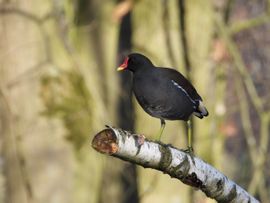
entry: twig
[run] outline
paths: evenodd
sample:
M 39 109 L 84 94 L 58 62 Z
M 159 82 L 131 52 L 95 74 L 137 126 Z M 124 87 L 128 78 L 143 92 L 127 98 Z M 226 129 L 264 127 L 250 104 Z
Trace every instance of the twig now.
M 17 135 L 16 137 L 16 128 L 12 124 L 12 110 L 4 89 L 4 88 L 0 87 L 0 103 L 3 107 L 4 111 L 2 112 L 0 111 L 3 115 L 0 114 L 0 124 L 4 123 L 7 130 L 3 132 L 3 154 L 6 161 L 5 165 L 8 167 L 12 165 L 15 168 L 11 169 L 6 169 L 7 183 L 9 190 L 8 194 L 12 194 L 14 199 L 10 199 L 12 201 L 19 197 L 23 203 L 24 202 L 22 199 L 23 195 L 20 196 L 20 192 L 18 192 L 19 188 L 16 192 L 12 191 L 16 187 L 20 187 L 21 183 L 25 191 L 27 202 L 32 202 L 34 198 L 33 189 L 30 181 L 29 174 L 26 167 L 26 158 L 24 153 L 22 147 L 19 142 L 20 137 Z M 1 115 L 3 118 L 3 123 L 1 121 Z M 16 179 L 16 183 L 12 180 Z M 17 170 L 21 171 L 19 174 Z M 0 127 L 0 133 L 1 131 L 1 125 Z M 8 180 L 11 176 L 12 178 Z
M 269 113 L 264 113 L 259 116 L 261 121 L 260 124 L 260 143 L 257 155 L 258 157 L 254 165 L 254 174 L 250 182 L 248 191 L 253 194 L 255 193 L 257 188 L 258 188 L 261 195 L 262 196 L 266 196 L 262 194 L 265 193 L 261 190 L 259 189 L 263 187 L 260 187 L 260 184 L 264 184 L 265 186 L 265 180 L 263 177 L 265 169 L 265 164 L 267 157 L 267 152 L 269 140 L 268 130 L 269 128 Z
M 38 16 L 34 14 L 29 12 L 15 7 L 7 6 L 1 6 L 0 9 L 0 15 L 6 15 L 15 14 L 19 16 L 21 16 L 27 19 L 36 23 L 37 24 L 43 24 L 47 20 L 53 16 L 53 14 L 52 13 L 48 13 L 41 17 Z
M 52 59 L 50 37 L 47 31 L 44 26 L 44 25 L 48 20 L 53 19 L 54 16 L 55 18 L 55 14 L 53 12 L 49 12 L 41 17 L 32 13 L 15 7 L 7 6 L 0 6 L 0 16 L 5 15 L 16 15 L 35 24 L 40 32 L 42 39 L 45 51 L 45 61 L 47 61 L 50 63 L 52 63 Z
M 251 159 L 253 165 L 256 165 L 257 157 L 258 155 L 256 145 L 256 141 L 255 136 L 252 129 L 251 118 L 250 112 L 249 108 L 247 94 L 246 96 L 245 90 L 241 82 L 241 78 L 239 77 L 236 76 L 238 76 L 236 72 L 235 76 L 236 74 L 235 84 L 236 82 L 236 91 L 238 96 L 240 109 L 240 114 L 244 131 L 244 135 L 246 140 L 248 149 Z
M 169 1 L 167 0 L 163 0 L 163 18 L 162 16 L 163 21 L 162 23 L 165 36 L 166 46 L 168 54 L 170 61 L 175 68 L 177 67 L 177 63 L 173 53 L 174 53 L 174 51 L 172 45 L 172 40 L 170 34 L 170 24 L 169 7 Z
M 99 152 L 104 153 L 141 166 L 158 170 L 182 181 L 183 183 L 202 190 L 207 196 L 216 200 L 219 202 L 246 202 L 255 203 L 259 202 L 242 188 L 229 179 L 215 168 L 196 157 L 192 157 L 184 151 L 177 149 L 172 146 L 163 144 L 164 143 L 150 141 L 144 138 L 144 136 L 135 134 L 119 129 L 109 127 L 109 128 L 103 130 L 95 136 L 92 142 L 92 147 Z
M 15 86 L 19 85 L 21 82 L 29 80 L 34 75 L 38 74 L 41 69 L 47 65 L 51 63 L 48 61 L 41 61 L 39 62 L 22 73 L 17 76 L 15 76 L 15 78 L 10 81 L 8 81 L 7 86 L 6 84 L 8 90 L 14 87 Z
M 183 50 L 184 65 L 185 67 L 187 78 L 190 79 L 191 65 L 191 60 L 189 54 L 191 50 L 190 49 L 188 45 L 187 35 L 186 22 L 187 15 L 186 14 L 186 7 L 185 3 L 187 2 L 180 0 L 178 0 L 179 10 L 180 31 L 181 46 Z
M 265 180 L 262 177 L 264 173 L 264 168 L 266 156 L 266 155 L 265 151 L 264 153 L 258 149 L 257 150 L 255 136 L 252 129 L 251 118 L 247 97 L 245 93 L 244 87 L 242 87 L 240 77 L 239 75 L 236 79 L 236 86 L 237 94 L 239 98 L 240 112 L 243 128 L 245 133 L 244 134 L 245 138 L 247 142 L 248 149 L 253 167 L 254 172 L 248 187 L 248 192 L 251 194 L 255 194 L 256 192 L 257 187 L 261 184 L 265 184 Z M 260 129 L 260 137 L 266 139 L 265 136 L 262 136 L 264 131 Z M 262 143 L 262 138 L 261 141 L 260 147 L 265 145 L 266 144 L 267 146 L 268 140 L 266 143 Z M 261 128 L 264 126 L 268 126 L 261 122 L 260 124 Z M 264 115 L 265 114 L 260 114 L 259 117 Z M 262 194 L 260 189 L 260 194 Z
M 267 14 L 263 14 L 259 16 L 258 17 L 247 20 L 240 22 L 235 23 L 230 26 L 230 30 L 229 31 L 231 35 L 238 33 L 242 31 L 256 27 L 269 22 L 270 18 Z
M 258 94 L 251 77 L 248 73 L 245 67 L 245 64 L 235 44 L 234 44 L 228 29 L 218 14 L 216 14 L 215 17 L 215 21 L 220 33 L 220 34 L 224 40 L 228 48 L 228 49 L 232 56 L 237 69 L 240 74 L 249 94 L 251 98 L 251 100 L 255 108 L 258 113 L 262 113 L 263 112 L 263 108 L 261 100 Z

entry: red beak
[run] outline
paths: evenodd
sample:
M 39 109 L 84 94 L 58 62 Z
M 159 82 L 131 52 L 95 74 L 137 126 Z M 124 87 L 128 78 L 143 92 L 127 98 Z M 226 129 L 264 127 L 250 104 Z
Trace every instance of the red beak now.
M 120 71 L 125 70 L 128 66 L 128 62 L 129 58 L 127 56 L 124 60 L 124 61 L 117 69 L 117 71 Z

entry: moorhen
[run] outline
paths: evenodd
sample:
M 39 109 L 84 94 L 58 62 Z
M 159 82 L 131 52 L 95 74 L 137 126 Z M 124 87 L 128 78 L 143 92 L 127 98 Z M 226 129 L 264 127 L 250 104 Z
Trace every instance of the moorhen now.
M 207 116 L 208 112 L 206 108 L 202 103 L 202 99 L 193 86 L 182 74 L 175 70 L 170 68 L 156 67 L 153 64 L 146 56 L 138 53 L 132 53 L 125 58 L 123 64 L 118 67 L 117 71 L 128 70 L 133 73 L 133 81 L 132 88 L 137 100 L 141 106 L 148 114 L 161 120 L 161 126 L 158 137 L 159 141 L 165 127 L 165 120 L 180 120 L 189 121 L 189 119 L 192 114 L 200 118 Z M 192 151 L 190 126 L 188 121 L 188 151 Z

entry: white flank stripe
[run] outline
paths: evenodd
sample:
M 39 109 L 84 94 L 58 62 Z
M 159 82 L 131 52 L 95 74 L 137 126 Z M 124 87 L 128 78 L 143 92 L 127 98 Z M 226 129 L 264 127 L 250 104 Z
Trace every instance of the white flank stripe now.
M 174 85 L 179 89 L 183 91 L 190 100 L 192 103 L 196 104 L 196 103 L 185 90 L 185 89 L 181 87 L 178 83 L 173 80 L 171 80 Z

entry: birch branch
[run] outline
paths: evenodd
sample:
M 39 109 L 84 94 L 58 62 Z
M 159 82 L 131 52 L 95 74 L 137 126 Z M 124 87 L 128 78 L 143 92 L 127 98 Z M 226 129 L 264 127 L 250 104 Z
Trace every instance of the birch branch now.
M 110 155 L 132 163 L 140 165 L 146 168 L 150 168 L 158 170 L 182 181 L 183 183 L 199 189 L 205 193 L 209 197 L 214 199 L 218 202 L 227 203 L 225 202 L 248 203 L 257 203 L 259 202 L 242 188 L 229 179 L 215 168 L 196 157 L 192 157 L 187 153 L 181 150 L 177 149 L 170 145 L 166 145 L 160 142 L 156 142 L 148 140 L 143 136 L 112 127 L 108 127 L 97 134 L 92 141 L 92 147 L 98 151 L 98 152 Z

